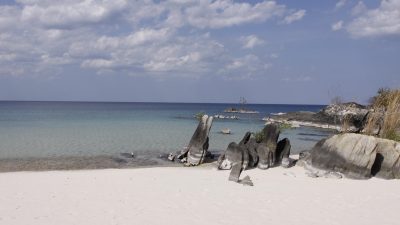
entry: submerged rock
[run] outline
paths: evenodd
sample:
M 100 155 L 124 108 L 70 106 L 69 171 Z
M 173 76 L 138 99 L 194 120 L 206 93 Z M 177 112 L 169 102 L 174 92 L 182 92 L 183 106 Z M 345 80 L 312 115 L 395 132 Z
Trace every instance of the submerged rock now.
M 400 143 L 393 141 L 365 135 L 348 133 L 349 134 L 343 134 L 335 135 L 327 139 L 324 139 L 317 143 L 311 151 L 309 155 L 303 158 L 303 165 L 310 165 L 315 168 L 327 171 L 338 172 L 342 173 L 348 177 L 359 179 L 366 179 L 374 176 L 377 177 L 387 179 L 400 179 Z

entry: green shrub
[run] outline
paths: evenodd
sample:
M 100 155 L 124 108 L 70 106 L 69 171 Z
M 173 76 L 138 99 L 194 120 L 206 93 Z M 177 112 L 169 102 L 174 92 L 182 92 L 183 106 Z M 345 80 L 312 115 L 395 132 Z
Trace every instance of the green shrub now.
M 196 119 L 200 121 L 205 114 L 205 112 L 198 112 L 195 116 Z

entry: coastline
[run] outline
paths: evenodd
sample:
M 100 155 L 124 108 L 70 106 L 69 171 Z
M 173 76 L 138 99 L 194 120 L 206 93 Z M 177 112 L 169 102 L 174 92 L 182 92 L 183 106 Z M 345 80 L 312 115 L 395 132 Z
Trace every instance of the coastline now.
M 255 169 L 243 171 L 242 176 L 249 175 L 254 183 L 254 187 L 244 186 L 228 180 L 229 171 L 219 171 L 210 166 L 184 168 L 161 167 L 151 168 L 88 170 L 66 171 L 23 172 L 0 173 L 1 190 L 0 203 L 0 224 L 115 224 L 248 224 L 263 224 L 267 221 L 271 224 L 379 224 L 397 224 L 400 205 L 400 183 L 395 180 L 383 180 L 373 178 L 367 181 L 363 180 L 316 178 L 307 177 L 303 168 L 297 166 L 287 169 L 280 167 L 265 170 Z
M 117 169 L 149 168 L 158 167 L 180 167 L 183 165 L 166 160 L 166 156 L 162 158 L 160 157 L 150 157 L 136 156 L 135 159 L 120 155 L 100 155 L 98 156 L 62 156 L 42 158 L 20 158 L 0 159 L 0 173 L 18 172 L 27 171 L 52 171 L 85 170 Z

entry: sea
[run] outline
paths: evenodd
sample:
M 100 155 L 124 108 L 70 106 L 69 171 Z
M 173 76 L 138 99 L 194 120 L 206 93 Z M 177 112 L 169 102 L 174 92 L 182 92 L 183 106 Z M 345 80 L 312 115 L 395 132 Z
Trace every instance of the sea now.
M 201 113 L 212 115 L 237 116 L 239 119 L 214 119 L 209 137 L 210 139 L 209 149 L 213 154 L 217 155 L 224 151 L 230 142 L 239 142 L 247 131 L 256 132 L 263 128 L 265 123 L 262 119 L 276 113 L 284 113 L 294 111 L 319 111 L 324 105 L 253 104 L 245 104 L 246 109 L 260 112 L 253 114 L 225 113 L 225 109 L 232 107 L 241 108 L 239 104 L 179 103 L 94 102 L 44 102 L 22 101 L 0 101 L 0 171 L 48 169 L 99 168 L 115 167 L 158 166 L 169 165 L 165 157 L 168 153 L 180 151 L 188 144 L 197 126 L 198 122 L 194 115 Z M 281 131 L 280 139 L 287 137 L 292 143 L 291 153 L 295 154 L 312 148 L 319 140 L 332 134 L 333 131 L 307 127 L 293 128 Z M 220 131 L 225 128 L 232 130 L 230 136 Z

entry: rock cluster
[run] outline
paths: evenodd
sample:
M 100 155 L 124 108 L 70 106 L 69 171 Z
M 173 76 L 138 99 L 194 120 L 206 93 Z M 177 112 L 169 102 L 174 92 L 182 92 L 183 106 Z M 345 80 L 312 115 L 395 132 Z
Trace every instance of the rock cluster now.
M 238 143 L 233 142 L 229 144 L 225 152 L 218 159 L 218 169 L 228 170 L 231 169 L 229 180 L 237 182 L 240 182 L 239 178 L 242 171 L 248 168 L 257 167 L 261 169 L 266 169 L 274 166 L 281 165 L 289 168 L 292 164 L 290 158 L 289 160 L 290 148 L 291 148 L 290 141 L 286 138 L 278 142 L 280 132 L 276 124 L 269 124 L 263 128 L 263 137 L 260 142 L 256 142 L 255 138 L 251 137 L 251 133 L 247 132 L 241 141 Z

